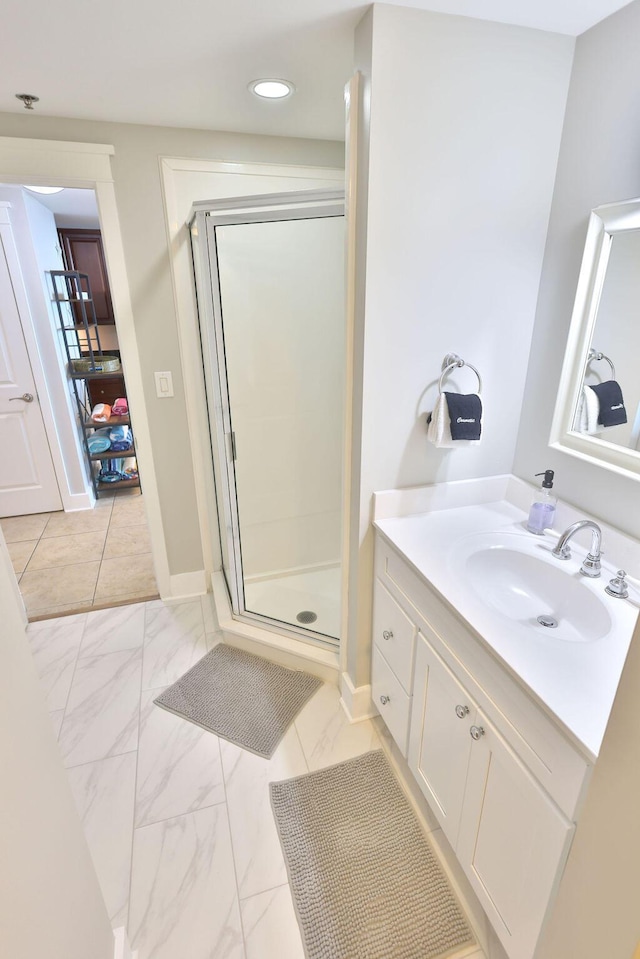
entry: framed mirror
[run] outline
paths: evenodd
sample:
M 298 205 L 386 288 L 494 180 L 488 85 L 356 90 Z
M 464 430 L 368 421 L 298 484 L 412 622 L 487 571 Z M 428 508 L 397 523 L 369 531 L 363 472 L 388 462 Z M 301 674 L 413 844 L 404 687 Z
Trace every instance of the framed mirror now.
M 551 432 L 550 446 L 640 480 L 640 198 L 595 208 L 591 213 Z

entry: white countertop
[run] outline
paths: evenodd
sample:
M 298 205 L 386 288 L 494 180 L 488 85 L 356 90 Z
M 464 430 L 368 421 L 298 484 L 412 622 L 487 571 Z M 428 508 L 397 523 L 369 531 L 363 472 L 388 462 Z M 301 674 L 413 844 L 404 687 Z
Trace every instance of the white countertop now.
M 374 524 L 385 539 L 403 555 L 416 573 L 437 590 L 498 657 L 594 758 L 598 755 L 640 608 L 640 593 L 633 584 L 628 601 L 612 598 L 603 593 L 616 568 L 604 563 L 601 577 L 593 581 L 577 573 L 586 551 L 572 541 L 573 555 L 565 570 L 580 579 L 579 583 L 603 601 L 613 627 L 604 638 L 585 641 L 567 641 L 542 628 L 538 631 L 509 620 L 483 601 L 474 589 L 459 560 L 461 540 L 482 533 L 504 533 L 518 537 L 519 548 L 549 563 L 561 562 L 548 556 L 558 534 L 548 532 L 542 537 L 528 533 L 525 527 L 526 513 L 505 501 L 443 510 L 397 518 L 379 519 Z

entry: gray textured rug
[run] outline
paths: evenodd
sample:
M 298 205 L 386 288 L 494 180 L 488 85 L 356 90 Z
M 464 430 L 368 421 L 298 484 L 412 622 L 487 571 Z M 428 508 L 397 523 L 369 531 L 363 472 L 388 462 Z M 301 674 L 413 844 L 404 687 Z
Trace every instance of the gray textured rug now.
M 441 959 L 473 944 L 474 938 L 443 872 L 382 751 L 375 751 L 329 768 L 270 786 L 272 806 L 286 861 L 295 906 L 308 959 Z
M 183 676 L 154 700 L 156 704 L 248 750 L 269 759 L 299 711 L 321 685 L 321 680 L 305 672 L 286 668 L 262 658 L 222 644 L 215 647 Z

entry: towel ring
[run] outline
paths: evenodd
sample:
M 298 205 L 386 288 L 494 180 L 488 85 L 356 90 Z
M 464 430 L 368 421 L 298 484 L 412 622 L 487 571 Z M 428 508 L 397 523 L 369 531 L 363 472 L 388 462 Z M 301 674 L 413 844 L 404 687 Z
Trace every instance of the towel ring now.
M 465 361 L 456 354 L 452 353 L 446 355 L 443 361 L 442 370 L 438 385 L 439 393 L 443 393 L 443 384 L 447 375 L 455 369 L 465 366 L 469 368 L 476 374 L 478 381 L 478 394 L 482 393 L 482 380 L 479 372 L 475 366 Z
M 611 379 L 616 381 L 616 376 L 614 364 L 610 358 L 601 352 L 597 351 L 594 349 L 590 349 L 587 359 L 587 365 L 593 361 L 605 361 L 609 364 L 611 371 Z

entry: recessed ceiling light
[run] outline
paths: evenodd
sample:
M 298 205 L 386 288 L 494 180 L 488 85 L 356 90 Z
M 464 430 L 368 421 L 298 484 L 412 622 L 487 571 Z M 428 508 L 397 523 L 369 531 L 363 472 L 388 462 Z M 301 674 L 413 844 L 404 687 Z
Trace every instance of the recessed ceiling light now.
M 249 85 L 250 91 L 261 98 L 276 99 L 283 99 L 290 96 L 294 93 L 295 89 L 294 85 L 290 82 L 285 80 L 270 78 L 272 79 L 260 79 L 252 81 Z
M 48 195 L 51 194 L 55 194 L 63 191 L 66 188 L 59 187 L 39 186 L 35 186 L 25 185 L 25 188 L 32 192 Z

